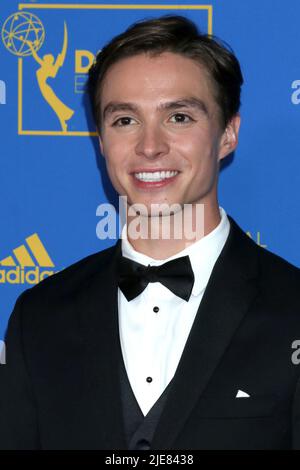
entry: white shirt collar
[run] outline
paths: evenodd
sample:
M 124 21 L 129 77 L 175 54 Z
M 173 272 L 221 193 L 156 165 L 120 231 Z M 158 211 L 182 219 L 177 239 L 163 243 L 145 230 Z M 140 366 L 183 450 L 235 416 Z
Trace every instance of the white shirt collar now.
M 157 266 L 176 258 L 187 255 L 191 258 L 190 259 L 195 278 L 192 295 L 199 295 L 205 288 L 207 284 L 214 266 L 226 242 L 230 229 L 230 223 L 224 208 L 219 207 L 221 220 L 217 227 L 207 235 L 176 254 L 166 259 L 160 260 L 154 259 L 146 255 L 135 250 L 128 240 L 127 237 L 127 228 L 125 224 L 122 230 L 122 255 L 144 265 L 152 265 Z

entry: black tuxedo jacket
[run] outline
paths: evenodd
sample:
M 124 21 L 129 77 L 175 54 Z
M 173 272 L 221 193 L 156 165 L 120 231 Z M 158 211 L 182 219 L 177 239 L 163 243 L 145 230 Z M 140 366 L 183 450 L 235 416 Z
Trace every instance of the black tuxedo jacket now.
M 168 397 L 152 442 L 152 449 L 283 449 L 300 448 L 300 388 L 298 380 L 300 368 L 297 364 L 297 350 L 292 348 L 293 341 L 300 340 L 300 271 L 278 257 L 259 247 L 230 218 L 231 228 L 228 239 L 215 265 L 171 386 Z M 119 340 L 115 262 L 120 246 L 120 240 L 115 246 L 84 259 L 26 291 L 20 296 L 10 319 L 6 341 L 7 351 L 7 364 L 0 366 L 0 449 L 126 449 L 123 427 L 118 366 L 122 354 Z M 245 392 L 249 397 L 236 398 L 238 390 Z

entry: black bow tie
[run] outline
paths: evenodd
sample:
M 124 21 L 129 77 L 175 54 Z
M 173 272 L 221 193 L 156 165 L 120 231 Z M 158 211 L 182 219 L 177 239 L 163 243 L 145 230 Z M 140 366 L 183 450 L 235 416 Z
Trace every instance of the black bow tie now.
M 145 289 L 149 282 L 159 282 L 166 287 L 176 295 L 187 301 L 189 300 L 192 290 L 194 282 L 194 276 L 190 261 L 189 256 L 180 257 L 165 263 L 159 266 L 145 266 L 121 255 L 118 262 L 118 285 L 128 301 L 132 300 L 136 297 Z

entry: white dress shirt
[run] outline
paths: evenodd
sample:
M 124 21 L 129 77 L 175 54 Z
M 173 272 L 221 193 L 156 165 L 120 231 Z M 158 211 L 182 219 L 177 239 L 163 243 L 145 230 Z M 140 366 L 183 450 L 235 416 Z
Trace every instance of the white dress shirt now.
M 122 252 L 124 256 L 144 265 L 149 265 L 157 266 L 176 258 L 187 255 L 189 256 L 194 274 L 195 280 L 190 298 L 187 302 L 174 294 L 159 282 L 149 283 L 142 293 L 129 302 L 118 288 L 118 300 L 119 332 L 123 358 L 131 388 L 144 415 L 145 416 L 158 399 L 173 377 L 175 373 L 211 273 L 216 261 L 220 254 L 229 234 L 230 224 L 225 211 L 220 207 L 221 220 L 218 226 L 207 235 L 173 256 L 163 260 L 157 260 L 136 251 L 129 242 L 126 236 L 126 226 L 123 227 L 122 236 Z

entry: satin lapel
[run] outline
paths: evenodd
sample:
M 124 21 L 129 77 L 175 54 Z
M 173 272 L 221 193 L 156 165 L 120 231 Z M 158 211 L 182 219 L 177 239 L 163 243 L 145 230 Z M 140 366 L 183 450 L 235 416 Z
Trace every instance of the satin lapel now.
M 206 289 L 193 326 L 177 369 L 162 416 L 155 433 L 152 445 L 152 449 L 170 449 L 200 396 L 205 389 L 214 371 L 255 296 L 257 291 L 255 279 L 256 271 L 257 250 L 254 244 L 239 228 L 231 218 L 231 225 L 230 234 L 221 254 L 217 261 Z
M 90 448 L 99 449 L 126 449 L 121 402 L 121 394 L 119 372 L 119 365 L 122 355 L 119 337 L 118 316 L 117 286 L 115 272 L 115 260 L 121 245 L 119 241 L 111 253 L 99 268 L 99 272 L 94 276 L 86 288 L 81 303 L 82 310 L 80 314 L 82 331 L 84 335 L 85 348 L 84 375 L 85 386 L 84 391 L 84 404 L 86 415 L 86 428 L 83 432 L 87 433 L 86 440 L 90 444 Z

